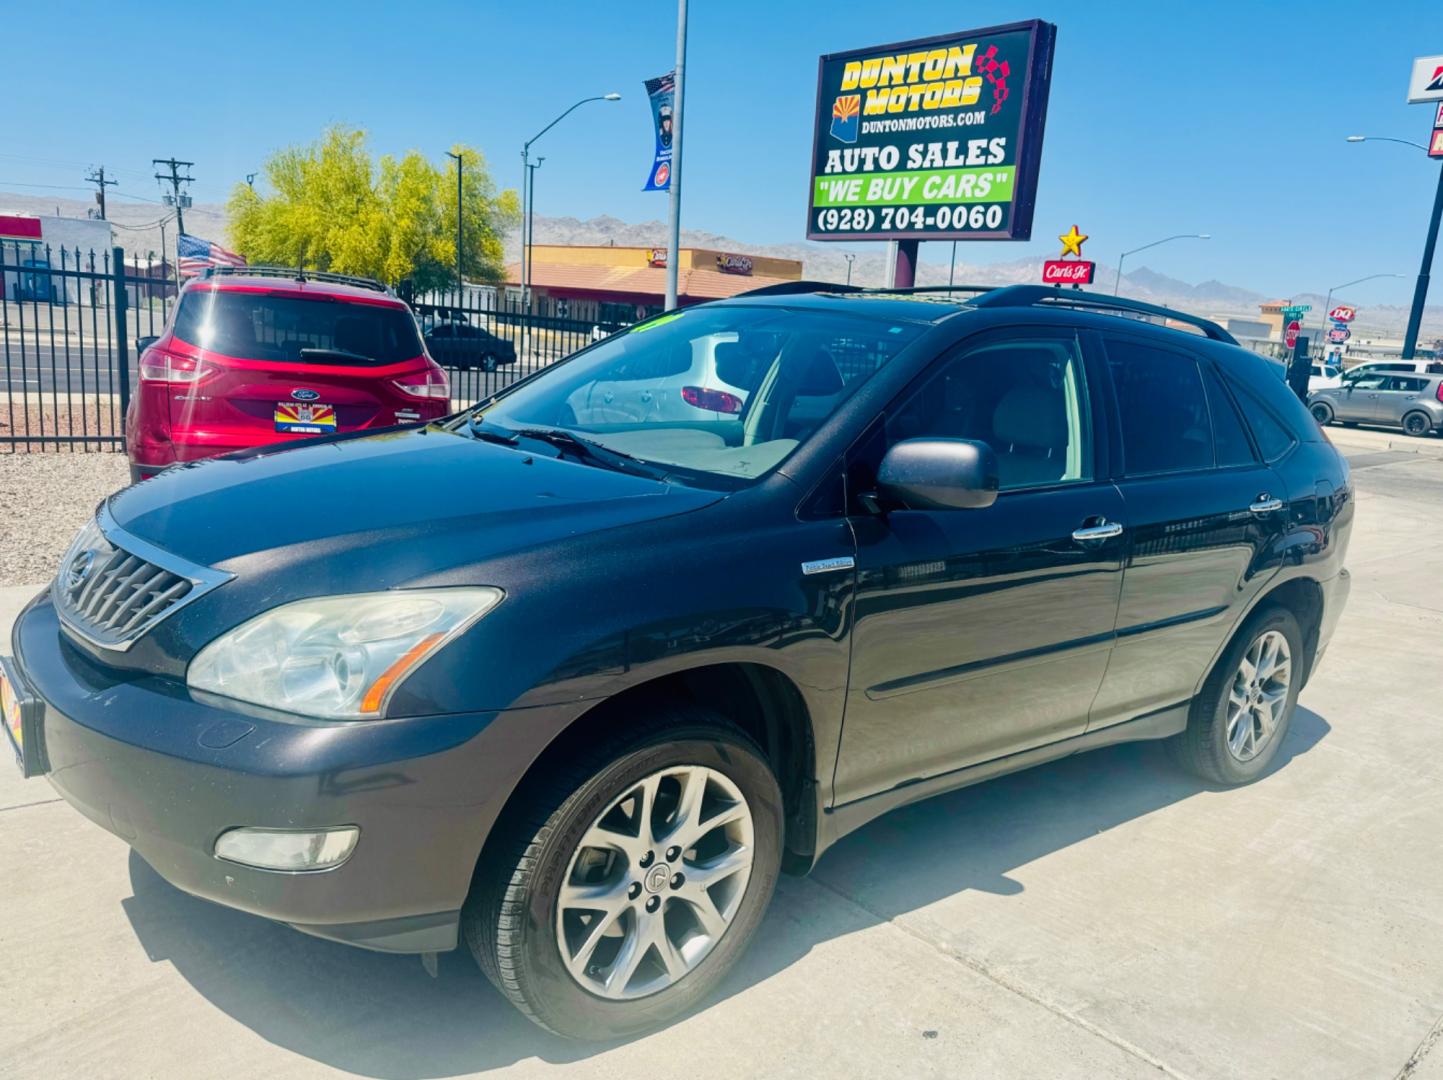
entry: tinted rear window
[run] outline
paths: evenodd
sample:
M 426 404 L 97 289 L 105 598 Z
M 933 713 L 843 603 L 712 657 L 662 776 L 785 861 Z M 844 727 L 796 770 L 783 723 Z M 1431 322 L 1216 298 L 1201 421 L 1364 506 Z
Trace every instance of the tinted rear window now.
M 413 317 L 408 310 L 377 305 L 242 292 L 212 291 L 186 293 L 176 314 L 175 335 L 187 343 L 233 357 L 271 361 L 327 363 L 394 363 L 414 358 L 423 352 Z M 327 355 L 327 351 L 365 358 L 357 361 L 342 355 Z

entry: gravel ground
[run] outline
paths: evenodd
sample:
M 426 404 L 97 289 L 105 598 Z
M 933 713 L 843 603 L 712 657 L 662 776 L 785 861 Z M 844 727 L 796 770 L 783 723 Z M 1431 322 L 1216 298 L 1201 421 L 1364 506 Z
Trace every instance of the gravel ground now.
M 0 453 L 0 549 L 0 586 L 42 584 L 52 578 L 58 561 L 76 531 L 94 511 L 99 499 L 129 483 L 127 459 L 121 452 Z

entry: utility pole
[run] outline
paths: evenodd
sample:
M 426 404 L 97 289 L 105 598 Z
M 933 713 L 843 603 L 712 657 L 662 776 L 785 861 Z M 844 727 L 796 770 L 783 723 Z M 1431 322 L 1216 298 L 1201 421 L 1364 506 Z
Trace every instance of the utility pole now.
M 452 158 L 456 162 L 457 174 L 457 213 L 456 262 L 457 305 L 461 306 L 463 302 L 462 296 L 463 290 L 462 260 L 463 256 L 463 226 L 462 155 L 450 151 L 446 151 L 447 156 Z
M 153 159 L 151 164 L 168 168 L 168 174 L 156 172 L 155 176 L 158 181 L 171 183 L 172 189 L 172 203 L 176 210 L 178 232 L 184 234 L 183 209 L 188 197 L 181 192 L 181 184 L 193 182 L 193 177 L 188 174 L 181 176 L 179 171 L 183 168 L 187 170 L 195 163 L 186 161 L 180 161 L 173 159 Z
M 678 0 L 677 33 L 673 99 L 671 172 L 669 184 L 670 236 L 667 260 L 665 310 L 674 310 L 678 304 L 678 283 L 680 256 L 683 134 L 683 104 L 687 31 L 687 0 Z
M 97 185 L 97 199 L 100 210 L 100 220 L 106 220 L 106 198 L 105 189 L 109 186 L 115 186 L 118 182 L 113 179 L 107 179 L 103 165 L 91 170 L 90 174 L 86 176 L 86 180 Z

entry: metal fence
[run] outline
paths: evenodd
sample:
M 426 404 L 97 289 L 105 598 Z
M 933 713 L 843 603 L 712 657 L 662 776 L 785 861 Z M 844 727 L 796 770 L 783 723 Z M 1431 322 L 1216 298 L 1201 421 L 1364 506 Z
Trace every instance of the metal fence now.
M 616 318 L 616 312 L 604 312 L 612 318 L 600 321 L 595 310 L 565 299 L 534 296 L 528 309 L 516 295 L 504 296 L 491 287 L 467 285 L 462 288 L 411 294 L 403 287 L 400 295 L 410 303 L 423 330 L 429 354 L 449 373 L 454 405 L 467 406 L 569 355 L 630 323 Z
M 169 279 L 170 266 L 152 258 L 128 260 L 119 247 L 100 252 L 61 248 L 24 241 L 0 241 L 0 446 L 23 451 L 70 450 L 96 451 L 122 449 L 124 417 L 135 375 L 133 339 L 160 332 L 174 302 L 175 286 Z
M 117 247 L 101 252 L 51 247 L 25 241 L 0 240 L 0 449 L 20 452 L 121 450 L 124 445 L 124 418 L 137 377 L 138 341 L 161 333 L 177 300 L 178 286 L 174 265 L 151 256 L 131 257 Z M 463 288 L 416 294 L 403 286 L 399 293 L 412 307 L 432 357 L 448 372 L 455 407 L 465 407 L 627 325 L 631 311 L 573 311 L 567 300 L 536 297 L 528 307 L 492 287 L 468 285 Z

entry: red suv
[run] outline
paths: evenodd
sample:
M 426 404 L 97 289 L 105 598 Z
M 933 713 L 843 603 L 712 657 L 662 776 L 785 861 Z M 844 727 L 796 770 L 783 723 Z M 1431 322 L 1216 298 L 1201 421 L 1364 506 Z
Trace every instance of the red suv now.
M 282 444 L 320 435 L 433 420 L 450 412 L 448 377 L 426 352 L 410 309 L 381 285 L 368 279 L 268 268 L 214 269 L 184 287 L 162 336 L 140 341 L 139 385 L 127 411 L 126 440 L 134 482 L 175 464 L 266 444 Z

